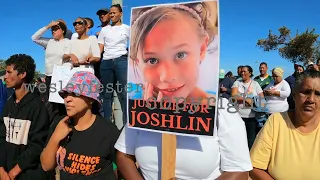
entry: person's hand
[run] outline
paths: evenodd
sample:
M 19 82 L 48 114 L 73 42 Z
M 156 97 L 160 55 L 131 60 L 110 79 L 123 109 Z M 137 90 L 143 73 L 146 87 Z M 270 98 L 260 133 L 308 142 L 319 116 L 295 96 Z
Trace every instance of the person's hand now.
M 222 84 L 220 88 L 221 92 L 226 92 L 227 90 L 228 89 L 224 87 L 223 84 Z
M 10 179 L 10 180 L 14 180 L 18 175 L 18 173 L 13 169 L 9 171 L 11 172 L 8 173 L 8 175 Z
M 87 57 L 86 56 L 85 64 L 89 64 L 93 62 L 91 62 L 92 54 L 93 53 L 89 53 Z
M 59 142 L 65 138 L 72 130 L 73 129 L 69 126 L 68 121 L 71 119 L 67 116 L 60 121 L 55 129 L 54 134 L 53 132 L 52 138 L 54 138 L 54 140 Z
M 270 96 L 271 95 L 270 92 L 272 90 L 265 90 L 263 91 L 266 96 Z
M 47 25 L 46 28 L 49 29 L 54 26 L 59 24 L 59 22 L 57 21 L 53 21 Z
M 274 95 L 276 91 L 274 90 L 265 90 L 265 94 L 269 96 L 273 96 Z
M 149 98 L 155 97 L 154 96 L 153 92 L 154 93 L 153 89 L 154 91 L 154 86 L 150 83 L 146 82 L 145 84 L 144 91 L 144 100 L 150 100 Z M 163 93 L 159 91 L 158 96 L 156 99 L 158 100 L 156 101 L 161 101 L 163 97 Z
M 99 36 L 100 32 L 96 32 L 96 36 Z
M 3 167 L 0 167 L 0 180 L 10 180 L 10 178 L 9 174 L 5 171 Z
M 73 55 L 75 54 L 70 54 L 71 61 L 74 67 L 78 67 L 79 65 L 80 64 L 78 59 L 77 56 Z

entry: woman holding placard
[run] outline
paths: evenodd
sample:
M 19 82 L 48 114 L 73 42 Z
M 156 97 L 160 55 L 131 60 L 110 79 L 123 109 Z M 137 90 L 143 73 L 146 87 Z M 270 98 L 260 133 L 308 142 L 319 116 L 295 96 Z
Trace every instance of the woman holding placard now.
M 64 23 L 56 21 L 52 21 L 51 23 L 35 32 L 31 37 L 34 42 L 45 48 L 45 75 L 46 75 L 45 79 L 47 88 L 46 92 L 49 97 L 49 93 L 51 80 L 54 65 L 62 65 L 63 61 L 63 55 L 66 49 L 68 49 L 70 45 L 70 40 L 64 37 L 66 35 L 67 29 L 66 25 Z M 42 37 L 45 32 L 50 29 L 51 29 L 52 33 L 52 38 L 48 38 Z
M 160 100 L 164 97 L 184 97 L 188 104 L 191 98 L 204 98 L 201 103 L 207 103 L 205 98 L 215 95 L 208 93 L 197 86 L 200 64 L 205 58 L 206 50 L 213 37 L 210 28 L 210 24 L 207 18 L 206 8 L 209 3 L 194 3 L 170 5 L 160 5 L 156 7 L 152 7 L 136 15 L 132 28 L 130 53 L 131 63 L 142 73 L 136 75 L 144 79 L 143 95 L 142 99 L 146 100 L 153 98 Z M 221 179 L 233 179 L 248 180 L 248 172 L 252 169 L 246 140 L 244 123 L 238 113 L 231 113 L 226 108 L 218 110 L 218 117 L 213 128 L 213 137 L 176 135 L 176 150 L 175 169 L 175 179 L 200 179 L 204 180 Z M 155 179 L 161 179 L 161 168 L 163 133 L 135 129 L 125 126 L 115 146 L 118 151 L 117 157 L 118 167 L 125 179 L 130 180 Z M 224 98 L 218 103 L 228 108 L 228 101 Z M 136 168 L 135 162 L 137 162 L 142 173 L 142 177 Z
M 69 49 L 66 50 L 64 55 L 64 59 L 67 59 L 64 64 L 65 65 L 72 67 L 79 67 L 84 68 L 93 73 L 94 73 L 94 68 L 93 63 L 100 61 L 100 52 L 97 39 L 95 36 L 91 36 L 87 35 L 87 25 L 88 23 L 84 18 L 78 17 L 73 24 L 74 28 L 78 35 L 78 38 L 72 38 L 71 41 Z
M 46 74 L 45 81 L 46 85 L 45 100 L 47 101 L 49 98 L 51 83 L 53 72 L 54 67 L 55 65 L 60 66 L 63 64 L 63 60 L 64 52 L 68 49 L 70 48 L 70 40 L 66 38 L 65 39 L 66 32 L 67 34 L 67 29 L 66 25 L 62 22 L 57 21 L 53 21 L 46 26 L 40 29 L 34 34 L 32 36 L 32 40 L 36 43 L 45 48 L 45 76 Z M 50 103 L 53 107 L 53 114 L 59 113 L 60 115 L 65 114 L 65 108 L 59 104 L 57 103 Z M 52 38 L 48 38 L 42 37 L 48 29 L 51 29 L 52 34 Z

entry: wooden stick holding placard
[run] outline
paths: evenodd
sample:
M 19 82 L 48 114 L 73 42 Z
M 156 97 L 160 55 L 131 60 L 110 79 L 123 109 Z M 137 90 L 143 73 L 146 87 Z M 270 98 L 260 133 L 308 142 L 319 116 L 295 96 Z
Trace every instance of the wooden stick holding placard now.
M 176 150 L 177 144 L 176 135 L 163 133 L 162 136 L 162 166 L 161 179 L 164 180 L 168 180 L 175 179 L 176 158 Z

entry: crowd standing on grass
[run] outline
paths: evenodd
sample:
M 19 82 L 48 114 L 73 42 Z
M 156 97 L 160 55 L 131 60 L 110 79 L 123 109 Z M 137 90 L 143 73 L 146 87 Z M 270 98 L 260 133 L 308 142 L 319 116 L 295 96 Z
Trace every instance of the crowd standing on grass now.
M 31 56 L 24 54 L 14 54 L 6 60 L 6 72 L 4 81 L 0 80 L 0 180 L 47 180 L 62 179 L 125 180 L 161 179 L 161 161 L 159 150 L 162 146 L 161 141 L 162 134 L 127 128 L 127 91 L 117 91 L 122 109 L 124 127 L 118 129 L 111 121 L 113 100 L 113 92 L 93 90 L 101 87 L 118 86 L 122 89 L 127 88 L 128 42 L 132 30 L 134 40 L 132 44 L 138 52 L 131 52 L 137 62 L 143 51 L 146 39 L 158 38 L 151 32 L 160 29 L 168 31 L 172 29 L 180 30 L 160 39 L 158 43 L 170 42 L 170 36 L 178 36 L 182 39 L 192 36 L 199 44 L 211 25 L 201 20 L 206 18 L 208 5 L 204 2 L 195 2 L 188 5 L 168 6 L 152 9 L 140 15 L 132 28 L 122 22 L 122 7 L 117 4 L 96 11 L 100 21 L 98 27 L 90 17 L 78 17 L 73 21 L 74 33 L 69 30 L 65 21 L 60 19 L 49 22 L 46 26 L 40 27 L 31 37 L 32 41 L 41 46 L 45 54 L 45 82 L 38 78 L 36 86 L 46 83 L 46 93 L 36 91 L 32 92 L 24 85 L 32 83 L 35 74 L 36 64 Z M 230 72 L 220 71 L 218 103 L 228 107 L 230 98 L 237 112 L 230 112 L 225 109 L 220 109 L 214 128 L 214 136 L 209 138 L 181 136 L 177 136 L 176 179 L 192 179 L 247 180 L 250 174 L 251 179 L 288 179 L 292 180 L 313 179 L 320 177 L 320 173 L 317 169 L 320 165 L 319 111 L 320 105 L 320 59 L 315 63 L 311 62 L 305 67 L 294 63 L 292 75 L 284 78 L 284 70 L 278 66 L 270 70 L 265 61 L 258 66 L 260 74 L 254 77 L 252 66 L 246 65 L 238 66 L 236 77 Z M 54 66 L 63 66 L 82 69 L 73 74 L 68 83 L 74 86 L 71 92 L 66 86 L 58 93 L 64 100 L 64 104 L 49 102 L 49 95 Z M 42 37 L 48 29 L 52 32 L 52 37 Z M 142 23 L 151 28 L 140 30 Z M 173 25 L 163 28 L 163 22 Z M 183 29 L 190 25 L 197 28 Z M 145 94 L 145 99 L 154 94 Z M 79 85 L 89 85 L 81 89 Z M 140 33 L 147 33 L 144 38 Z

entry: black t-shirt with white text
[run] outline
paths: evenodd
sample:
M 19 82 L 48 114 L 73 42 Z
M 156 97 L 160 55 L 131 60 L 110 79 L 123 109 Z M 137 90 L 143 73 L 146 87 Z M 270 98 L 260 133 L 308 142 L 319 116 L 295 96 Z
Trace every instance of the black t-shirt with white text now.
M 116 180 L 113 170 L 112 162 L 115 161 L 115 150 L 114 146 L 119 136 L 120 132 L 115 125 L 101 117 L 102 116 L 97 116 L 95 122 L 87 129 L 83 131 L 78 131 L 73 128 L 68 139 L 62 144 L 57 153 L 57 162 L 59 162 L 60 167 L 63 167 L 60 172 L 60 180 L 78 179 L 107 180 Z

